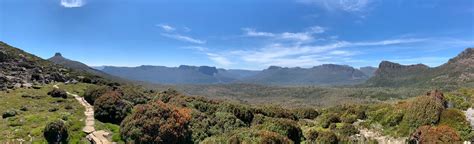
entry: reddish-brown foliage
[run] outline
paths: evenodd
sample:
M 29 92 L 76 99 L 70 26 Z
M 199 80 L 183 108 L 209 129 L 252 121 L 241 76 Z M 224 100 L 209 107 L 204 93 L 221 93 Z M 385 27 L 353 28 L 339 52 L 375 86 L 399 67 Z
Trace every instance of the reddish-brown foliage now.
M 456 143 L 461 142 L 461 140 L 459 134 L 452 128 L 448 126 L 442 125 L 440 126 L 435 127 L 429 126 L 423 126 L 419 127 L 411 136 L 409 140 L 414 142 L 416 141 L 422 144 L 425 143 L 429 144 L 432 143 Z
M 185 108 L 178 108 L 174 106 L 166 104 L 158 100 L 145 104 L 137 105 L 134 110 L 134 113 L 126 118 L 121 125 L 121 134 L 124 139 L 128 142 L 143 143 L 182 143 L 189 142 L 190 138 L 190 132 L 188 129 L 189 120 L 191 119 L 190 110 Z

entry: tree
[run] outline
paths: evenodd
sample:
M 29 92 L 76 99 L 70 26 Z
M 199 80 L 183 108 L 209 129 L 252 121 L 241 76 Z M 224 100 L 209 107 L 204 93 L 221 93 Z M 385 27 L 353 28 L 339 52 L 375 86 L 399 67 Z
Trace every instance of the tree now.
M 109 122 L 113 123 L 118 124 L 126 117 L 128 113 L 130 113 L 131 108 L 131 104 L 121 98 L 120 94 L 114 91 L 109 91 L 95 100 L 94 109 L 95 113 L 94 114 L 95 118 L 103 122 Z
M 43 135 L 48 142 L 49 143 L 55 143 L 53 144 L 60 143 L 67 143 L 68 139 L 68 133 L 67 128 L 63 122 L 64 121 L 58 120 L 56 121 L 54 121 L 47 124 L 43 131 Z
M 191 139 L 191 134 L 188 128 L 190 118 L 191 120 L 190 110 L 186 108 L 178 108 L 164 103 L 158 100 L 154 100 L 156 101 L 151 101 L 146 104 L 142 104 L 135 106 L 134 111 L 131 115 L 127 116 L 125 120 L 121 124 L 121 130 L 120 130 L 122 138 L 127 142 L 132 143 L 169 143 L 173 144 L 178 143 L 189 143 Z

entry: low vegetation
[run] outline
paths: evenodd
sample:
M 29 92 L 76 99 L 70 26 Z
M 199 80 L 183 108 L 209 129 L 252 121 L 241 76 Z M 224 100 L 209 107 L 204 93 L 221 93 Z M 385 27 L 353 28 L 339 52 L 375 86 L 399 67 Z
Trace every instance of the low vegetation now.
M 61 85 L 67 90 L 82 93 L 84 97 L 94 95 L 94 105 L 97 128 L 112 132 L 111 140 L 122 143 L 278 143 L 311 143 L 315 142 L 334 143 L 348 143 L 360 140 L 353 135 L 359 134 L 360 128 L 367 128 L 392 137 L 404 137 L 419 141 L 428 142 L 436 141 L 455 142 L 472 139 L 474 135 L 463 113 L 463 107 L 456 107 L 450 103 L 464 103 L 471 100 L 474 91 L 470 89 L 462 89 L 445 94 L 445 98 L 440 98 L 433 96 L 420 96 L 395 102 L 383 102 L 375 104 L 346 104 L 325 108 L 303 107 L 291 109 L 282 108 L 274 105 L 252 106 L 228 101 L 212 100 L 201 97 L 186 96 L 175 90 L 170 89 L 160 92 L 150 91 L 143 89 L 136 89 L 132 86 L 102 86 L 79 83 L 76 89 L 72 89 L 73 85 Z M 0 142 L 15 138 L 25 138 L 29 135 L 34 137 L 33 141 L 45 142 L 50 140 L 45 137 L 48 131 L 48 136 L 61 133 L 61 137 L 68 135 L 66 140 L 70 143 L 84 141 L 85 134 L 80 132 L 83 125 L 83 107 L 70 97 L 52 97 L 47 94 L 51 91 L 59 91 L 48 85 L 40 89 L 18 89 L 10 92 L 0 98 L 8 101 L 0 101 L 5 123 L 0 126 L 4 129 L 19 129 L 15 131 L 3 131 Z M 40 121 L 32 121 L 30 117 L 47 114 L 52 116 Z M 440 133 L 450 134 L 451 139 L 447 138 Z M 56 111 L 50 111 L 52 105 L 56 107 Z M 27 130 L 26 127 L 33 127 L 32 131 Z M 18 97 L 24 100 L 19 102 Z

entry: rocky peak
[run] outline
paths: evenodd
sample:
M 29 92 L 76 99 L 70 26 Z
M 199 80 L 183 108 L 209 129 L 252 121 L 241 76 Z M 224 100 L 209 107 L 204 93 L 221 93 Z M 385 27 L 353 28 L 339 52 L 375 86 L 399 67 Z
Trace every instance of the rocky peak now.
M 425 69 L 429 68 L 429 67 L 423 64 L 407 65 L 403 65 L 396 63 L 388 61 L 382 61 L 379 65 L 379 69 L 383 70 L 390 69 L 398 70 L 403 69 Z
M 62 57 L 62 54 L 58 52 L 57 53 L 56 52 L 54 56 L 57 57 Z
M 281 69 L 283 67 L 275 66 L 270 66 L 266 69 L 270 70 Z
M 455 57 L 449 60 L 448 63 L 473 63 L 474 61 L 474 48 L 468 48 L 462 52 Z
M 317 67 L 329 69 L 334 70 L 354 70 L 354 68 L 346 65 L 329 64 L 322 64 L 324 65 L 314 67 L 312 68 L 317 68 Z

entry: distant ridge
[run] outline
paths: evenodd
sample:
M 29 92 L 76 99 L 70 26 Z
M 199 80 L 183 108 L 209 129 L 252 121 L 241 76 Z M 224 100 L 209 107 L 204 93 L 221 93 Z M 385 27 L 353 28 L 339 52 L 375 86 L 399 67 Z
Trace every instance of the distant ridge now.
M 54 56 L 48 59 L 47 60 L 56 64 L 61 65 L 68 68 L 79 71 L 85 72 L 101 77 L 114 80 L 120 82 L 127 82 L 127 80 L 114 76 L 108 74 L 96 69 L 92 68 L 85 64 L 80 62 L 68 59 L 64 57 L 63 57 L 61 53 L 57 52 Z
M 468 48 L 457 56 L 451 59 L 446 63 L 440 66 L 431 68 L 427 66 L 422 64 L 410 65 L 403 65 L 387 61 L 382 61 L 380 64 L 378 69 L 373 77 L 367 81 L 366 85 L 371 86 L 394 87 L 402 86 L 409 87 L 415 86 L 418 87 L 443 87 L 448 88 L 452 86 L 455 86 L 474 83 L 474 48 Z
M 182 65 L 178 67 L 153 66 L 147 65 L 143 65 L 136 67 L 124 67 L 104 66 L 102 71 L 107 73 L 113 75 L 132 80 L 144 81 L 159 84 L 210 84 L 227 83 L 235 81 L 238 79 L 256 74 L 256 71 L 242 70 L 233 70 L 217 69 L 216 67 L 204 66 L 194 66 Z
M 260 71 L 243 70 L 233 69 L 224 69 L 207 66 L 194 66 L 182 65 L 178 67 L 151 66 L 146 65 L 135 67 L 122 67 L 104 66 L 103 71 L 109 74 L 133 80 L 143 81 L 161 84 L 212 84 L 235 83 L 248 83 L 255 84 L 278 85 L 349 85 L 362 83 L 366 81 L 369 77 L 359 70 L 346 65 L 326 64 L 309 68 L 287 68 L 276 66 L 271 66 L 267 69 Z
M 349 85 L 362 83 L 370 77 L 366 75 L 361 71 L 352 67 L 346 65 L 326 64 L 322 64 L 324 65 L 315 66 L 311 68 L 287 68 L 275 66 L 271 66 L 263 71 L 256 75 L 242 80 L 242 82 L 251 83 L 261 84 L 278 85 Z

